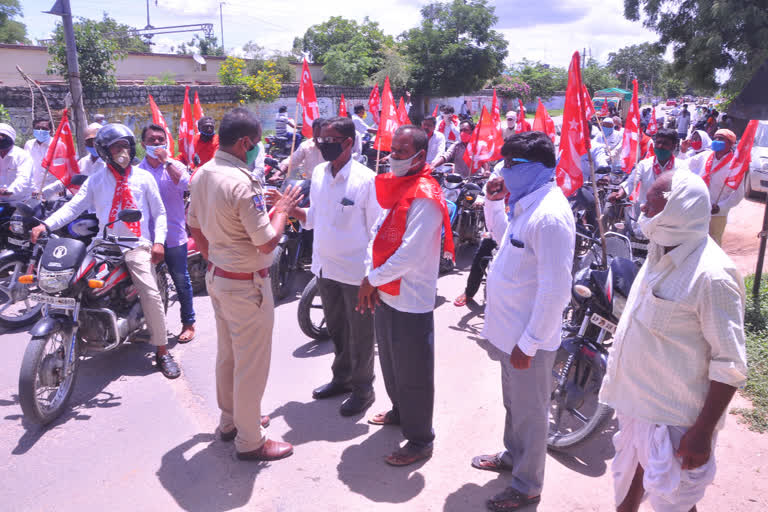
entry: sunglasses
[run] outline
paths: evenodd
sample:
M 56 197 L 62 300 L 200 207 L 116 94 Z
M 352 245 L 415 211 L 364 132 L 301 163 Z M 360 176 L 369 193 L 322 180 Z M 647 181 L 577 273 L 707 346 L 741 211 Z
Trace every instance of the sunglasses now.
M 349 137 L 319 137 L 318 136 L 317 141 L 319 144 L 330 143 L 339 143 L 344 141 Z

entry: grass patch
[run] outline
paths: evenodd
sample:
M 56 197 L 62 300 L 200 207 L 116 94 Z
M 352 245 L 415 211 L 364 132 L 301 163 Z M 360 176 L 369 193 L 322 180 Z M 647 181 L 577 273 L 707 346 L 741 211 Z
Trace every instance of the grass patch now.
M 764 275 L 761 282 L 758 304 L 753 300 L 752 291 L 754 274 L 746 278 L 747 294 L 747 305 L 745 317 L 745 322 L 748 368 L 748 378 L 742 393 L 752 401 L 754 409 L 734 408 L 733 413 L 741 415 L 749 425 L 750 430 L 761 432 L 768 432 L 768 276 Z

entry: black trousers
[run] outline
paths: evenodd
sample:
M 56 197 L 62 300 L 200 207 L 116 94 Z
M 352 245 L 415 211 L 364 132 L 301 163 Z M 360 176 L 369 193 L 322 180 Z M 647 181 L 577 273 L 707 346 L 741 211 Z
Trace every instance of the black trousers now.
M 471 268 L 467 280 L 465 291 L 465 296 L 470 300 L 478 291 L 483 278 L 483 275 L 489 263 L 489 259 L 493 250 L 497 247 L 497 243 L 491 238 L 483 238 L 474 256 Z
M 334 345 L 335 356 L 332 365 L 333 381 L 345 385 L 351 385 L 354 393 L 365 394 L 372 392 L 374 376 L 374 330 L 372 314 L 368 310 L 364 315 L 354 310 L 357 304 L 359 287 L 324 278 L 318 277 L 318 288 L 322 301 L 327 326 Z
M 393 413 L 399 418 L 402 432 L 407 441 L 418 448 L 429 446 L 433 441 L 435 436 L 432 427 L 434 403 L 434 319 L 433 312 L 423 313 L 403 313 L 383 303 L 375 307 L 374 322 L 380 362 L 386 390 L 393 406 Z

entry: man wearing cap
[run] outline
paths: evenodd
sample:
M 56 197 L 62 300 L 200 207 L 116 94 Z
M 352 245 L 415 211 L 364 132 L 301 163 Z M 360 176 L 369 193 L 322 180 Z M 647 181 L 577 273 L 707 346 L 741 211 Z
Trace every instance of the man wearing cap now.
M 78 160 L 79 173 L 86 176 L 90 176 L 94 174 L 99 170 L 105 167 L 104 161 L 100 158 L 94 146 L 94 142 L 99 130 L 103 127 L 101 124 L 94 122 L 87 127 L 85 134 L 85 146 L 87 154 Z M 42 191 L 44 199 L 49 199 L 60 193 L 64 192 L 66 188 L 60 180 L 54 178 L 53 182 L 45 186 Z
M 517 116 L 516 112 L 512 111 L 508 111 L 506 114 L 506 125 L 502 131 L 503 139 L 505 140 L 515 134 L 517 120 Z
M 734 189 L 726 184 L 726 180 L 729 174 L 729 165 L 734 155 L 734 149 L 737 140 L 734 132 L 727 129 L 721 129 L 716 131 L 709 150 L 703 151 L 689 160 L 689 167 L 691 171 L 703 178 L 709 189 L 711 202 L 711 219 L 708 232 L 718 245 L 722 245 L 722 238 L 727 222 L 729 211 L 739 203 L 744 197 L 744 186 L 738 186 Z
M 16 133 L 13 127 L 5 123 L 0 123 L 0 198 L 15 200 L 25 200 L 30 194 L 30 181 L 34 164 L 31 156 L 22 148 L 15 146 Z
M 42 167 L 42 161 L 48 152 L 52 138 L 52 126 L 50 120 L 46 119 L 35 119 L 33 122 L 33 138 L 26 142 L 24 149 L 31 155 L 33 162 L 33 170 L 30 184 L 32 193 L 36 193 L 41 190 L 41 186 L 44 182 L 59 181 L 54 177 L 45 177 L 47 170 Z M 59 141 L 56 150 L 56 154 L 67 151 L 63 142 Z

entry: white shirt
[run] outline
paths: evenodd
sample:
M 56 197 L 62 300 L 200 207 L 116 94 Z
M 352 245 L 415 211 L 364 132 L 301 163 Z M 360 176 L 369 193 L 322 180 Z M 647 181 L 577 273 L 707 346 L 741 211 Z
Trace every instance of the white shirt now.
M 362 118 L 355 114 L 352 114 L 351 118 L 355 126 L 355 129 L 360 136 L 362 137 L 366 134 L 369 127 Z
M 595 171 L 600 168 L 609 166 L 608 158 L 605 152 L 605 146 L 596 142 L 591 145 L 590 152 L 592 156 Z M 588 154 L 586 152 L 581 158 L 580 166 L 582 170 L 584 183 L 591 182 L 592 180 Z
M 299 169 L 302 169 L 303 174 L 307 179 L 311 179 L 315 168 L 319 165 L 326 163 L 320 151 L 315 144 L 314 139 L 311 138 L 303 141 L 294 152 L 292 157 L 285 158 L 281 163 L 280 168 L 287 172 L 289 162 L 292 162 L 291 169 L 292 175 L 299 176 Z
M 379 291 L 380 299 L 391 307 L 399 311 L 409 313 L 427 313 L 434 310 L 439 267 L 443 221 L 442 211 L 435 200 L 424 198 L 418 198 L 413 200 L 407 214 L 406 228 L 400 247 L 379 267 L 372 269 L 372 247 L 375 236 L 390 210 L 383 211 L 377 220 L 373 229 L 372 240 L 367 252 L 368 279 L 371 285 L 378 286 L 400 279 L 400 294 L 395 296 Z
M 630 176 L 622 185 L 627 194 L 627 197 L 634 195 L 633 200 L 635 213 L 634 218 L 638 218 L 640 206 L 645 203 L 647 193 L 657 177 L 653 169 L 654 162 L 656 161 L 656 157 L 650 157 L 639 162 L 635 167 Z M 683 170 L 687 171 L 689 170 L 687 161 L 680 160 L 679 158 L 675 158 L 675 163 L 672 171 Z
M 607 146 L 608 151 L 612 151 L 621 146 L 623 142 L 623 130 L 619 131 L 614 130 L 607 139 L 604 134 L 601 130 L 595 139 L 596 142 L 605 146 Z
M 711 176 L 709 187 L 711 203 L 719 205 L 719 212 L 712 216 L 727 216 L 730 210 L 737 205 L 743 199 L 745 194 L 743 183 L 740 183 L 738 187 L 734 189 L 724 183 L 729 175 L 729 164 L 726 164 Z M 688 165 L 691 171 L 703 178 L 706 173 L 706 163 L 709 158 L 714 152 L 711 150 L 705 150 L 688 160 Z M 712 165 L 712 169 L 716 168 L 721 161 L 714 156 Z
M 516 345 L 527 355 L 534 356 L 537 350 L 554 351 L 560 346 L 562 313 L 571 296 L 571 277 L 575 240 L 575 224 L 569 204 L 556 183 L 551 182 L 519 200 L 514 206 L 514 216 L 508 220 L 504 200 L 485 202 L 485 219 L 494 239 L 500 242 L 499 250 L 490 265 L 487 280 L 487 297 L 485 321 L 482 335 L 498 348 L 506 353 L 511 353 Z M 525 247 L 519 248 L 511 243 L 511 237 L 523 243 Z
M 441 155 L 445 150 L 445 137 L 441 132 L 434 131 L 432 135 L 428 140 L 428 146 L 426 160 L 427 162 L 431 162 Z
M 79 173 L 86 176 L 90 176 L 99 170 L 106 167 L 102 159 L 98 157 L 95 161 L 89 153 L 78 161 Z M 54 179 L 54 182 L 44 187 L 43 192 L 43 197 L 49 199 L 58 194 L 65 191 L 64 185 L 59 179 Z
M 14 144 L 6 156 L 0 159 L 0 188 L 5 188 L 13 195 L 4 197 L 5 199 L 16 200 L 22 200 L 27 198 L 31 192 L 31 186 L 30 181 L 33 169 L 33 161 L 28 152 Z
M 48 151 L 52 139 L 50 139 L 44 143 L 40 143 L 34 138 L 27 141 L 24 146 L 24 150 L 28 152 L 32 158 L 33 162 L 33 170 L 31 176 L 31 186 L 33 191 L 36 192 L 40 189 L 40 184 L 42 183 L 43 177 L 47 171 L 43 168 L 41 164 Z M 50 182 L 50 178 L 57 179 L 54 177 L 49 177 L 46 181 Z M 63 143 L 59 145 L 63 147 Z
M 360 285 L 366 274 L 365 260 L 373 226 L 381 210 L 376 198 L 374 171 L 351 158 L 350 161 L 333 177 L 328 161 L 317 166 L 313 172 L 310 187 L 310 205 L 304 227 L 308 229 L 314 229 L 312 272 L 316 275 L 346 284 Z
M 105 166 L 87 179 L 73 198 L 44 221 L 51 230 L 56 230 L 68 223 L 85 210 L 94 211 L 99 221 L 99 233 L 109 221 L 109 215 L 113 200 L 116 184 L 115 178 Z M 155 178 L 146 170 L 133 165 L 128 181 L 136 206 L 143 214 L 140 222 L 141 236 L 139 242 L 124 244 L 131 246 L 150 245 L 150 222 L 154 222 L 154 243 L 164 244 L 167 231 L 166 211 Z M 107 231 L 118 236 L 135 236 L 125 223 L 118 221 Z

